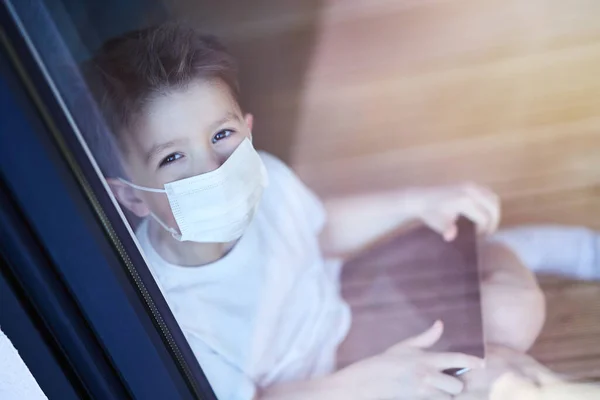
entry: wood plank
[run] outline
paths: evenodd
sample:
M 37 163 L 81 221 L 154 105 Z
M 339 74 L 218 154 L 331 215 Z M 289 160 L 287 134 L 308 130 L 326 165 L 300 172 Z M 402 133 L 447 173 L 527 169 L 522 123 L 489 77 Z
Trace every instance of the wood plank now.
M 467 139 L 454 139 L 443 143 L 412 147 L 408 149 L 390 147 L 386 152 L 366 153 L 353 157 L 315 160 L 305 163 L 296 163 L 296 169 L 304 180 L 321 193 L 388 189 L 399 186 L 428 185 L 472 180 L 486 184 L 493 184 L 495 180 L 502 182 L 518 182 L 520 178 L 556 173 L 560 175 L 561 183 L 569 183 L 570 179 L 563 179 L 570 169 L 573 175 L 584 175 L 589 178 L 582 178 L 586 185 L 593 180 L 599 181 L 597 149 L 594 144 L 599 138 L 596 127 L 600 119 L 595 118 L 561 126 L 554 125 L 537 129 L 506 131 L 500 134 Z M 505 191 L 500 195 L 507 196 L 518 190 L 510 190 L 513 186 L 504 184 Z M 570 131 L 570 135 L 561 134 L 566 130 Z M 525 182 L 528 188 L 531 182 Z
M 521 0 L 341 0 L 258 0 L 248 4 L 226 0 L 222 1 L 172 2 L 172 12 L 225 39 L 241 62 L 244 107 L 255 113 L 255 144 L 289 161 L 302 177 L 324 197 L 407 186 L 440 184 L 471 180 L 492 186 L 505 200 L 505 225 L 541 222 L 579 224 L 600 228 L 600 214 L 594 200 L 600 177 L 600 135 L 597 129 L 600 122 L 600 80 L 595 78 L 600 67 L 600 25 L 596 20 L 600 7 L 597 1 Z M 588 196 L 576 202 L 574 196 Z
M 396 74 L 363 81 L 357 80 L 342 87 L 313 83 L 305 89 L 298 134 L 303 140 L 296 143 L 296 157 L 301 160 L 321 159 L 323 154 L 333 157 L 357 155 L 351 150 L 361 150 L 358 154 L 383 152 L 390 148 L 407 148 L 429 144 L 444 144 L 460 138 L 474 138 L 497 135 L 507 131 L 524 131 L 550 125 L 564 126 L 568 123 L 594 118 L 600 116 L 600 106 L 594 101 L 600 85 L 594 77 L 600 63 L 600 45 L 576 50 L 570 48 L 554 56 L 544 55 L 514 59 L 503 63 L 430 73 L 407 75 Z M 319 132 L 319 141 L 314 141 L 314 132 Z
M 494 61 L 507 57 L 578 44 L 595 40 L 600 32 L 599 28 L 588 13 L 598 9 L 598 5 L 580 1 L 564 5 L 542 1 L 530 1 L 526 3 L 514 0 L 504 1 L 495 0 L 483 2 L 473 0 L 429 2 L 403 9 L 398 6 L 404 2 L 389 2 L 376 13 L 366 13 L 362 16 L 353 18 L 336 18 L 336 12 L 325 12 L 321 24 L 319 44 L 315 51 L 314 66 L 309 79 L 324 83 L 328 81 L 345 82 L 346 74 L 350 81 L 363 78 L 367 80 L 391 73 L 404 74 L 419 70 L 426 71 L 433 69 L 445 70 L 457 65 Z M 385 62 L 372 62 L 384 58 Z
M 521 198 L 506 202 L 502 225 L 506 227 L 527 224 L 537 225 L 550 224 L 584 226 L 600 231 L 600 219 L 596 217 L 600 212 L 600 203 L 598 199 L 600 186 L 596 184 L 587 188 L 558 191 L 539 195 L 534 195 L 529 198 Z
M 436 185 L 471 180 L 492 186 L 504 199 L 504 226 L 545 223 L 585 225 L 600 230 L 600 104 L 598 100 L 600 60 L 600 2 L 593 0 L 336 0 L 170 1 L 172 12 L 225 39 L 240 60 L 244 107 L 255 114 L 255 143 L 290 162 L 308 184 L 324 197 L 420 185 Z M 453 280 L 452 269 L 435 276 L 409 265 L 424 265 L 441 255 L 431 250 L 406 253 L 392 247 L 383 254 L 356 260 L 345 273 L 343 290 L 355 310 L 354 320 L 364 340 L 355 341 L 359 354 L 371 354 L 420 329 L 425 322 L 416 316 L 416 307 L 435 313 L 445 308 L 458 307 L 452 286 L 441 283 Z M 575 379 L 599 379 L 600 375 L 600 291 L 598 284 L 542 278 L 549 309 L 547 323 L 532 353 L 551 368 Z M 412 282 L 405 291 L 397 290 Z
M 600 282 L 579 282 L 561 278 L 550 279 L 542 277 L 541 282 L 547 301 L 547 318 L 545 326 L 531 352 L 534 357 L 554 371 L 564 375 L 572 380 L 600 380 Z
M 573 362 L 573 360 L 595 358 L 600 365 L 600 340 L 597 333 L 583 334 L 572 334 L 567 337 L 558 337 L 553 339 L 542 337 L 538 340 L 534 347 L 531 351 L 539 361 L 545 364 L 552 363 L 558 363 L 566 361 Z

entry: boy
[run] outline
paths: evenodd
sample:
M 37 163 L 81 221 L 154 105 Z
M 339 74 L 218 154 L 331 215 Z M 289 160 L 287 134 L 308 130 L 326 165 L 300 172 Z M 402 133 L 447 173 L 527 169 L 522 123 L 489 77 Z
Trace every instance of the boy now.
M 340 256 L 350 255 L 410 221 L 420 220 L 451 241 L 457 234 L 454 221 L 462 214 L 474 221 L 483 235 L 495 232 L 499 221 L 499 200 L 493 192 L 476 185 L 411 190 L 330 201 L 323 205 L 280 160 L 266 153 L 257 153 L 251 144 L 253 117 L 240 111 L 235 65 L 231 57 L 219 43 L 190 29 L 170 25 L 134 32 L 108 42 L 91 62 L 90 86 L 100 105 L 118 145 L 125 176 L 112 176 L 107 180 L 121 205 L 143 219 L 135 234 L 172 310 L 219 399 L 313 399 L 448 398 L 463 391 L 463 382 L 440 372 L 448 368 L 480 368 L 480 359 L 462 354 L 425 352 L 443 334 L 441 321 L 422 334 L 394 346 L 386 352 L 335 372 L 336 348 L 350 330 L 350 311 L 339 295 Z M 532 275 L 502 245 L 489 245 L 485 254 L 497 267 L 486 269 L 483 298 L 487 339 L 526 351 L 540 330 L 543 319 L 543 300 Z

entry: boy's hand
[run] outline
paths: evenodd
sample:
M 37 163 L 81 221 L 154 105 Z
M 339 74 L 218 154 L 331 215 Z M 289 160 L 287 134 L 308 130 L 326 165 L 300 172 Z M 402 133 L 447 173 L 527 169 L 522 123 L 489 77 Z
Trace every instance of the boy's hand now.
M 489 400 L 502 400 L 506 399 L 515 400 L 539 400 L 542 394 L 540 387 L 535 385 L 532 381 L 511 372 L 508 372 L 499 377 L 494 383 L 490 391 Z
M 462 391 L 464 384 L 457 378 L 446 375 L 440 371 L 451 368 L 469 368 L 474 369 L 482 367 L 483 361 L 476 357 L 459 353 L 428 353 L 423 350 L 429 348 L 439 340 L 443 331 L 443 325 L 439 320 L 431 328 L 417 336 L 411 338 L 396 345 L 379 355 L 356 363 L 332 375 L 335 394 L 340 394 L 331 398 L 366 400 L 385 399 L 450 399 Z
M 454 240 L 458 234 L 456 222 L 460 216 L 466 217 L 475 223 L 480 234 L 491 234 L 497 230 L 500 220 L 500 199 L 494 192 L 487 188 L 473 183 L 468 183 L 463 185 L 420 189 L 413 189 L 410 194 L 417 211 L 417 217 L 429 227 L 442 235 L 446 241 Z
M 531 388 L 557 383 L 561 381 L 553 373 L 526 354 L 504 346 L 488 344 L 486 350 L 486 367 L 475 371 L 470 371 L 460 377 L 465 383 L 465 392 L 456 398 L 460 400 L 499 399 L 516 400 L 517 397 L 508 396 L 504 397 L 504 394 L 517 390 L 526 394 L 532 394 Z M 519 382 L 518 388 L 514 389 L 508 384 Z M 520 390 L 526 388 L 529 390 Z

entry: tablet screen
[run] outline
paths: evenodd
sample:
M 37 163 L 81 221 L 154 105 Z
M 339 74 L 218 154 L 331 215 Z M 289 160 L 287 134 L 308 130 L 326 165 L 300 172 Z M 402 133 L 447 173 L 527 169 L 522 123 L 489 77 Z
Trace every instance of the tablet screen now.
M 423 267 L 429 270 L 430 284 L 432 288 L 436 288 L 432 298 L 432 303 L 425 307 L 420 308 L 431 324 L 437 319 L 444 321 L 444 333 L 439 343 L 435 346 L 433 350 L 460 352 L 484 358 L 485 354 L 480 287 L 480 278 L 476 226 L 466 218 L 462 218 L 457 222 L 458 228 L 458 236 L 453 242 L 445 242 L 441 236 L 434 232 L 424 233 L 432 248 L 440 248 Z
M 401 341 L 425 331 L 439 318 L 444 324 L 444 335 L 431 350 L 467 353 L 479 357 L 484 358 L 484 339 L 482 321 L 476 227 L 467 219 L 461 218 L 458 222 L 459 234 L 453 242 L 447 242 L 437 233 L 425 227 L 418 228 L 397 236 L 350 261 L 344 267 L 342 277 L 342 290 L 345 300 L 351 305 L 353 318 L 351 331 L 340 351 L 341 366 L 377 354 Z
M 445 329 L 442 343 L 446 351 L 455 351 L 473 355 L 481 358 L 485 358 L 485 350 L 481 303 L 479 262 L 476 229 L 474 224 L 465 218 L 461 218 L 458 222 L 458 237 L 453 241 L 445 244 L 447 248 L 448 265 L 439 265 L 434 268 L 452 268 L 452 274 L 445 277 L 448 288 L 448 300 L 440 299 L 440 305 L 446 303 L 447 307 L 441 306 L 435 317 L 444 321 Z M 453 374 L 459 371 L 448 371 Z

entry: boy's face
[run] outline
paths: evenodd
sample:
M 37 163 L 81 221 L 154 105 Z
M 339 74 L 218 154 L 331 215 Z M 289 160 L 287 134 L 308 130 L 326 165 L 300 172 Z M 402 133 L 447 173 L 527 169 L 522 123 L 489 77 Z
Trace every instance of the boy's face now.
M 139 117 L 134 131 L 125 136 L 123 153 L 125 168 L 131 182 L 141 186 L 161 189 L 167 183 L 212 171 L 221 166 L 244 139 L 251 138 L 252 118 L 250 114 L 243 117 L 240 109 L 227 85 L 218 80 L 203 81 L 199 80 L 183 89 L 175 90 L 167 94 L 157 96 L 144 110 L 144 115 Z M 109 183 L 119 202 L 141 218 L 153 212 L 170 227 L 178 227 L 172 214 L 166 194 L 136 190 L 117 180 L 111 179 Z

